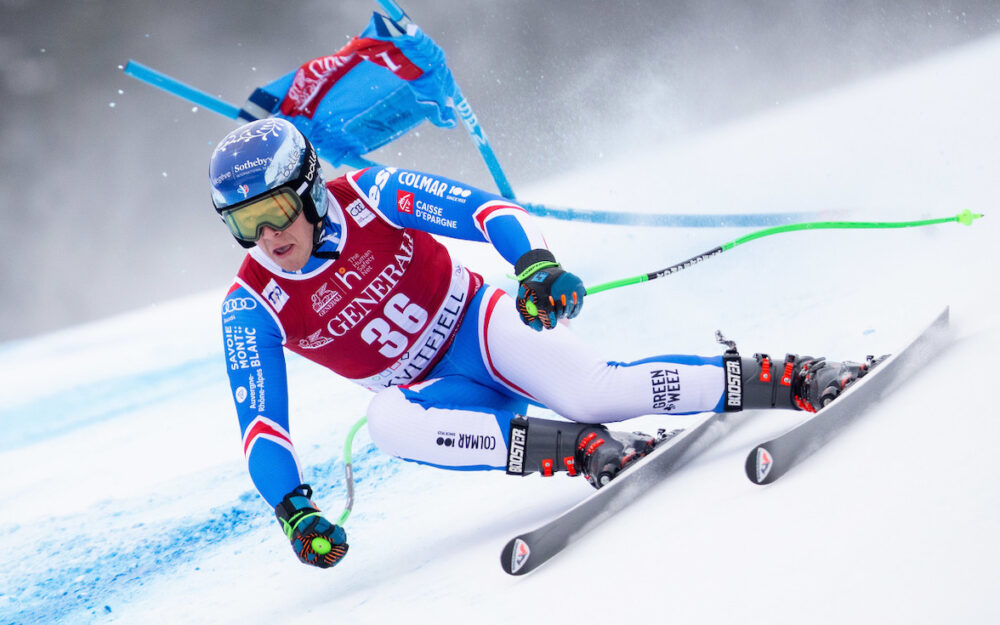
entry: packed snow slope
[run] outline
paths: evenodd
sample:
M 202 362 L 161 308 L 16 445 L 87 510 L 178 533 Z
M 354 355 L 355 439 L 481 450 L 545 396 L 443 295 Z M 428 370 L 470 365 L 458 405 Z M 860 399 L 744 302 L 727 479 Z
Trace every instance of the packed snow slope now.
M 532 201 L 608 210 L 711 213 L 823 210 L 845 219 L 889 220 L 947 216 L 966 208 L 988 215 L 970 228 L 955 224 L 910 230 L 801 232 L 755 241 L 663 280 L 593 295 L 573 327 L 617 361 L 667 352 L 717 355 L 716 328 L 738 342 L 743 353 L 788 351 L 855 359 L 896 350 L 947 304 L 952 308 L 952 334 L 946 348 L 822 450 L 773 486 L 753 486 L 742 473 L 747 450 L 799 421 L 801 412 L 744 413 L 726 435 L 626 509 L 530 576 L 508 578 L 497 564 L 504 541 L 588 496 L 584 481 L 441 471 L 381 456 L 363 432 L 356 443 L 357 501 L 347 527 L 351 551 L 339 567 L 324 572 L 300 565 L 246 475 L 235 415 L 228 395 L 217 312 L 224 289 L 62 332 L 0 346 L 0 511 L 0 623 L 460 623 L 646 621 L 684 623 L 994 623 L 1000 621 L 1000 473 L 996 460 L 1000 437 L 994 363 L 1000 347 L 998 320 L 1000 146 L 1000 40 L 993 40 L 673 145 L 643 151 L 609 145 L 605 163 L 520 193 Z M 736 229 L 646 229 L 548 221 L 548 241 L 565 266 L 594 284 L 663 267 L 747 233 Z M 291 357 L 292 433 L 320 504 L 335 518 L 343 505 L 342 444 L 349 427 L 364 413 L 369 394 L 300 359 Z M 509 270 L 487 246 L 455 245 L 454 250 L 493 281 L 510 286 Z M 646 417 L 628 428 L 670 426 L 686 419 Z

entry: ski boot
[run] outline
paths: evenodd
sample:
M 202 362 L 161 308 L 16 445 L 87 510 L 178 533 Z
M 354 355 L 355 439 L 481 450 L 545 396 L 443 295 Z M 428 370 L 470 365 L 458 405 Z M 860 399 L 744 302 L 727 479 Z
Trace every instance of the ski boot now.
M 816 412 L 831 402 L 852 383 L 865 375 L 868 371 L 885 357 L 877 359 L 869 355 L 865 363 L 828 361 L 824 358 L 803 358 L 796 362 L 796 379 L 798 383 L 793 393 L 794 399 L 798 407 L 809 412 Z
M 832 401 L 851 384 L 862 377 L 886 356 L 876 359 L 870 355 L 864 363 L 831 361 L 824 358 L 787 354 L 782 364 L 773 362 L 767 354 L 755 354 L 753 358 L 740 358 L 734 350 L 729 350 L 724 357 L 726 376 L 726 390 L 725 411 L 768 408 L 793 409 L 816 412 Z
M 656 443 L 656 437 L 640 433 L 609 432 L 603 425 L 599 425 L 521 417 L 517 417 L 511 422 L 510 441 L 508 452 L 507 474 L 522 475 L 537 472 L 549 477 L 556 472 L 565 472 L 571 476 L 583 473 L 592 486 L 599 488 L 612 480 L 619 472 L 651 451 Z
M 767 408 L 794 409 L 816 412 L 831 402 L 853 382 L 862 377 L 888 355 L 877 358 L 869 355 L 864 363 L 831 361 L 824 358 L 787 354 L 782 365 L 778 365 L 766 354 L 755 354 L 753 358 L 740 358 L 735 342 L 728 340 L 717 330 L 715 340 L 728 348 L 722 357 L 726 378 L 724 411 Z

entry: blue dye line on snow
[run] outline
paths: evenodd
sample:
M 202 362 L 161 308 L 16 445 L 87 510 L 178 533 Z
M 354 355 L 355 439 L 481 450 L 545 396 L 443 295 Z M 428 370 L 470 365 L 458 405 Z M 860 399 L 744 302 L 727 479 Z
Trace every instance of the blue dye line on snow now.
M 0 430 L 5 434 L 0 440 L 0 451 L 17 448 L 69 432 L 81 427 L 111 419 L 172 398 L 180 398 L 194 390 L 214 385 L 224 388 L 227 383 L 221 364 L 222 357 L 217 355 L 168 368 L 120 378 L 98 381 L 37 398 L 13 408 L 0 410 Z
M 5 566 L 0 567 L 0 622 L 27 625 L 58 623 L 65 625 L 94 622 L 98 616 L 126 611 L 131 597 L 162 576 L 187 575 L 197 568 L 197 560 L 222 548 L 239 558 L 240 538 L 254 532 L 274 532 L 280 539 L 280 531 L 270 510 L 256 492 L 245 492 L 234 502 L 205 511 L 203 516 L 184 518 L 172 525 L 148 521 L 148 509 L 156 510 L 156 499 L 131 503 L 131 508 L 112 510 L 113 503 L 104 503 L 81 515 L 40 521 L 27 528 L 17 525 L 0 526 L 0 552 L 5 553 Z M 381 454 L 371 443 L 354 454 L 355 481 L 361 498 L 400 471 L 403 462 Z M 334 520 L 340 512 L 338 497 L 345 495 L 342 459 L 337 458 L 306 469 L 306 477 L 316 488 L 317 497 L 325 501 L 325 515 Z M 39 535 L 49 537 L 57 551 L 46 554 L 45 545 L 32 541 Z M 354 522 L 365 513 L 355 510 Z M 290 548 L 286 556 L 294 558 Z
M 530 213 L 542 217 L 603 224 L 662 227 L 719 228 L 752 227 L 765 227 L 810 221 L 829 217 L 839 211 L 823 211 L 784 213 L 710 214 L 678 214 L 634 213 L 580 209 L 531 203 L 520 203 Z

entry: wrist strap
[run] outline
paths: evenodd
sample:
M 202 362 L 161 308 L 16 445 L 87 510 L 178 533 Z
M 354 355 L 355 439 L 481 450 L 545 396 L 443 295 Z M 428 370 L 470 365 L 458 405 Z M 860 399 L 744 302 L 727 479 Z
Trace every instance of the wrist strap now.
M 303 484 L 290 491 L 275 508 L 275 514 L 280 523 L 285 534 L 290 540 L 299 524 L 314 516 L 319 516 L 320 512 L 311 500 L 312 490 L 308 484 Z
M 286 536 L 291 540 L 298 525 L 309 518 L 316 516 L 320 516 L 320 512 L 316 510 L 305 510 L 296 515 L 288 521 L 281 519 L 283 526 L 283 530 Z
M 543 262 L 556 263 L 556 260 L 552 252 L 544 248 L 536 248 L 522 254 L 514 264 L 514 272 L 519 278 L 538 264 Z
M 541 261 L 530 266 L 519 274 L 514 277 L 519 282 L 521 282 L 532 275 L 539 270 L 552 267 L 560 267 L 559 263 L 548 261 Z

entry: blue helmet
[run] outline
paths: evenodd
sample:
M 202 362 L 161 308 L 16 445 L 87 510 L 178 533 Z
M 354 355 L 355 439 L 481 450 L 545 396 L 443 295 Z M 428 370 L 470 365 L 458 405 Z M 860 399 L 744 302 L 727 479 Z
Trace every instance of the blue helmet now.
M 220 216 L 233 228 L 233 224 L 225 218 L 225 213 L 237 211 L 238 207 L 280 189 L 293 192 L 301 201 L 301 209 L 310 223 L 318 224 L 327 213 L 326 190 L 322 178 L 319 160 L 315 150 L 311 144 L 294 125 L 282 118 L 267 118 L 249 123 L 227 134 L 219 143 L 212 155 L 210 165 L 210 177 L 213 205 Z M 242 238 L 234 230 L 234 235 L 243 247 L 252 247 L 257 235 Z

